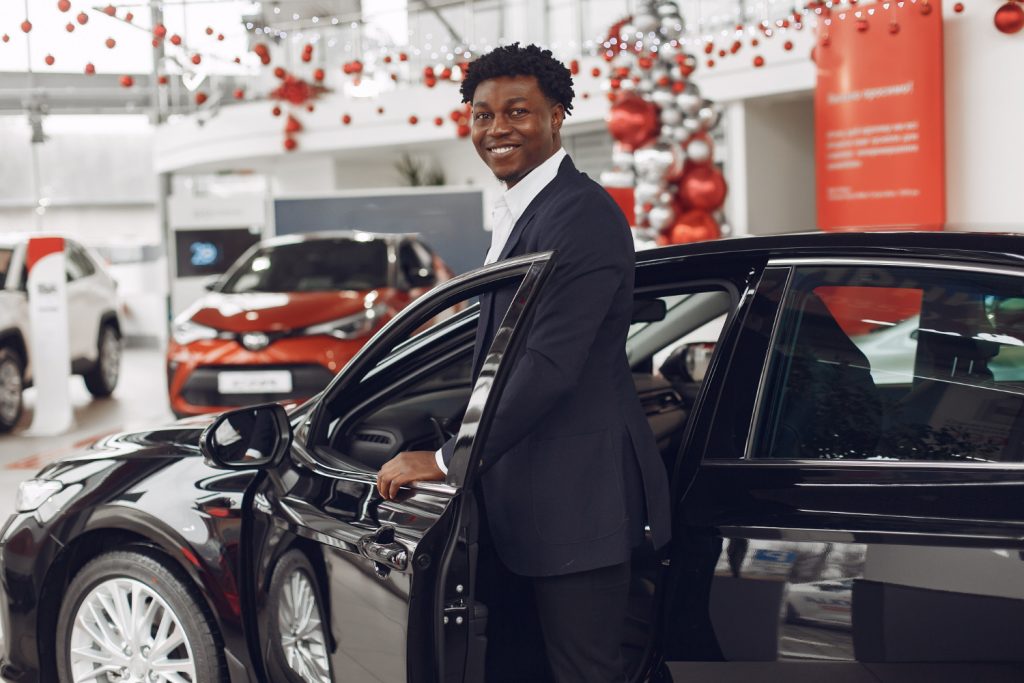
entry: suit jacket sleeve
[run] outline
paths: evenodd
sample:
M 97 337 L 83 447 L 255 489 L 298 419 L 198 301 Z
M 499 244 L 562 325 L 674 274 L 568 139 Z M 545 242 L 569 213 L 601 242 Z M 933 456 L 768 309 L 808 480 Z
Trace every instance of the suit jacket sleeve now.
M 545 223 L 536 227 L 540 232 L 539 249 L 556 251 L 554 269 L 537 304 L 525 341 L 523 353 L 517 359 L 502 393 L 484 445 L 483 468 L 489 468 L 502 455 L 519 443 L 556 404 L 576 386 L 598 332 L 624 279 L 633 277 L 633 252 L 628 240 L 628 227 L 620 214 L 613 213 L 607 203 L 584 196 L 543 218 Z M 453 444 L 445 449 L 449 462 Z

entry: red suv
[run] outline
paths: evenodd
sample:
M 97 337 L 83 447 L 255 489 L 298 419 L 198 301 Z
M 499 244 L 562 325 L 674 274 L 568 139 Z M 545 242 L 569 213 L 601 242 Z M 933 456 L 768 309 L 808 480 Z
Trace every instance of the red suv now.
M 255 244 L 217 281 L 209 287 L 212 291 L 175 319 L 168 349 L 167 370 L 170 407 L 179 416 L 221 411 L 229 407 L 272 401 L 305 399 L 319 392 L 382 325 L 431 287 L 452 277 L 450 269 L 415 235 L 375 234 L 359 232 L 327 232 L 275 238 Z

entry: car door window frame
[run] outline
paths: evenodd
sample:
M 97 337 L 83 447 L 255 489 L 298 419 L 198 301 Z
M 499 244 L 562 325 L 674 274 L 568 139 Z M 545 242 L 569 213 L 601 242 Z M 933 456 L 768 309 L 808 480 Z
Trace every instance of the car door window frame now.
M 1024 279 L 1024 272 L 1006 267 L 958 261 L 943 261 L 923 259 L 863 258 L 858 257 L 798 258 L 770 259 L 766 268 L 788 269 L 789 275 L 777 306 L 771 333 L 759 376 L 754 406 L 749 425 L 743 457 L 739 459 L 705 460 L 711 463 L 724 465 L 753 463 L 759 466 L 776 467 L 810 466 L 819 467 L 854 468 L 877 467 L 927 469 L 1024 469 L 1024 461 L 976 462 L 902 459 L 898 460 L 868 459 L 812 459 L 755 457 L 762 431 L 767 398 L 767 386 L 772 370 L 772 354 L 785 319 L 785 304 L 792 290 L 794 269 L 805 267 L 858 267 L 938 270 L 998 275 Z
M 539 266 L 543 270 L 551 261 L 553 254 L 546 252 L 506 260 L 479 270 L 452 279 L 440 285 L 429 294 L 414 301 L 391 320 L 367 342 L 324 391 L 320 401 L 299 433 L 297 442 L 310 452 L 318 446 L 328 444 L 331 438 L 330 425 L 335 419 L 344 417 L 375 397 L 361 397 L 360 385 L 366 378 L 391 366 L 416 347 L 405 346 L 403 340 L 418 327 L 421 320 L 428 320 L 450 306 L 453 300 L 464 300 L 485 291 L 501 282 L 524 277 Z M 404 349 L 397 357 L 388 358 L 395 348 Z M 472 393 L 475 397 L 481 389 L 475 385 Z M 535 280 L 530 285 L 536 288 L 540 283 Z M 351 398 L 342 398 L 351 394 Z

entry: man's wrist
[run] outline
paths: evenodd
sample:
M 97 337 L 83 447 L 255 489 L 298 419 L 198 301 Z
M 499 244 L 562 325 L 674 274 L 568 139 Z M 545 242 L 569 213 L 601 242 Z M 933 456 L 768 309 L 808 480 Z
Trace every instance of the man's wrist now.
M 446 475 L 448 471 L 447 467 L 445 464 L 443 454 L 443 449 L 438 449 L 435 453 L 435 461 L 438 468 L 442 473 Z

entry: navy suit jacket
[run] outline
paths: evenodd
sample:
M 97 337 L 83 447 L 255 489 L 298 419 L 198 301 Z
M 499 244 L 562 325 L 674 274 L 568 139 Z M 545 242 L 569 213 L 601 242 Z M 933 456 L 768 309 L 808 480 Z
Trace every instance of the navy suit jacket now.
M 561 163 L 555 179 L 535 197 L 515 225 L 499 258 L 544 251 L 556 251 L 555 265 L 533 312 L 526 321 L 525 339 L 509 362 L 513 364 L 483 446 L 481 483 L 489 527 L 497 553 L 509 569 L 524 576 L 558 575 L 618 564 L 629 559 L 632 546 L 642 532 L 644 509 L 656 548 L 666 543 L 670 533 L 669 492 L 664 466 L 636 392 L 624 347 L 632 316 L 635 255 L 630 229 L 622 212 L 603 188 L 577 169 L 567 156 Z M 482 296 L 476 343 L 475 369 L 511 301 L 516 287 L 510 286 Z M 454 445 L 453 439 L 443 447 L 444 461 L 450 463 Z

